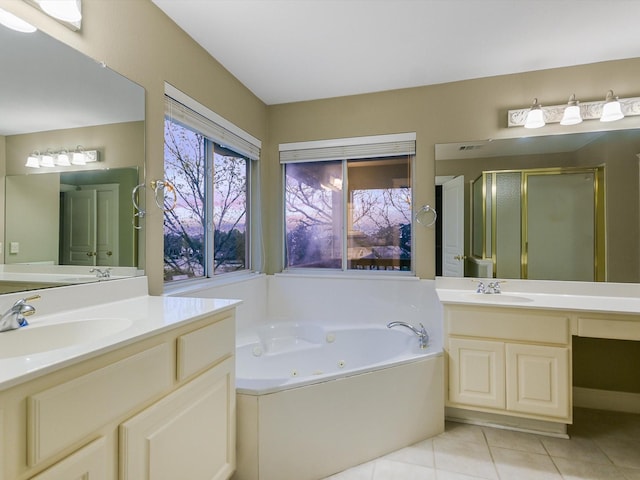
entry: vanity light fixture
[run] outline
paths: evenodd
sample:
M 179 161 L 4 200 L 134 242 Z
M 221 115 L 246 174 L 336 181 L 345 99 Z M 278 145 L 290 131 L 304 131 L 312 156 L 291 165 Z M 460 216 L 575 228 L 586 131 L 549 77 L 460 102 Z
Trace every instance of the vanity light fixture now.
M 53 157 L 53 155 L 48 149 L 46 153 L 41 156 L 40 162 L 40 166 L 48 168 L 55 167 L 55 163 Z
M 99 161 L 99 152 L 96 150 L 85 150 L 79 145 L 77 149 L 70 154 L 67 149 L 62 149 L 57 153 L 53 153 L 49 148 L 43 156 L 37 151 L 35 151 L 27 157 L 25 166 L 31 168 L 36 168 L 45 167 L 49 168 L 58 167 L 83 166 L 87 164 Z
M 526 117 L 524 125 L 525 128 L 533 129 L 534 128 L 539 128 L 545 125 L 544 113 L 539 103 L 537 98 L 535 98 L 533 104 L 530 109 Z
M 572 94 L 567 104 L 548 106 L 541 107 L 536 98 L 531 107 L 507 111 L 507 127 L 539 128 L 546 124 L 560 123 L 562 125 L 574 125 L 583 121 L 596 119 L 606 122 L 617 120 L 627 117 L 640 115 L 640 97 L 624 98 L 620 99 L 610 90 L 607 94 L 605 101 L 578 102 Z
M 618 97 L 614 97 L 613 90 L 608 90 L 606 97 L 605 102 L 602 109 L 602 114 L 600 118 L 600 122 L 609 122 L 618 120 L 624 117 Z
M 66 152 L 68 151 L 63 149 L 57 154 L 56 161 L 56 165 L 59 166 L 70 166 L 71 164 L 68 152 Z
M 72 23 L 81 21 L 82 17 L 80 3 L 78 0 L 37 0 L 38 4 L 43 11 L 49 15 L 59 20 Z
M 5 10 L 0 8 L 0 23 L 6 27 L 19 32 L 24 33 L 32 33 L 37 31 L 37 28 L 13 14 Z
M 574 125 L 583 122 L 580 110 L 579 103 L 576 99 L 575 94 L 572 94 L 568 102 L 568 106 L 564 110 L 563 116 L 560 122 L 561 125 Z
M 39 152 L 35 151 L 35 152 L 28 156 L 25 166 L 31 168 L 40 168 L 39 156 Z

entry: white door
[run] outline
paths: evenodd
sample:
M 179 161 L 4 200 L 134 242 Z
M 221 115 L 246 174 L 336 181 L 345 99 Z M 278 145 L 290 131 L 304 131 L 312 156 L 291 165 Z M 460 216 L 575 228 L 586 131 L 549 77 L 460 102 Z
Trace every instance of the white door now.
M 68 191 L 64 195 L 64 203 L 62 255 L 62 264 L 91 266 L 95 265 L 96 223 L 96 203 L 97 195 L 95 190 Z
M 65 192 L 64 197 L 64 204 L 62 250 L 62 264 L 68 265 L 101 266 L 118 266 L 118 204 L 118 185 L 107 184 L 85 187 L 81 190 Z
M 97 186 L 97 201 L 96 206 L 97 212 L 96 219 L 97 223 L 96 250 L 97 255 L 96 260 L 97 265 L 104 266 L 117 266 L 119 261 L 118 242 L 119 233 L 118 212 L 119 204 L 118 199 L 119 185 L 115 184 Z
M 464 176 L 459 176 L 443 184 L 442 189 L 442 216 L 443 220 L 442 225 L 442 231 L 443 254 L 442 262 L 442 276 L 460 277 L 464 277 Z

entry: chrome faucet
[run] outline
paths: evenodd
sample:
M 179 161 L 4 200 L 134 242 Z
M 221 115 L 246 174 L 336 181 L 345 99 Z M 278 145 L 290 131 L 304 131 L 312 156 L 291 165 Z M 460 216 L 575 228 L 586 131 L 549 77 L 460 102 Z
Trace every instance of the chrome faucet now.
M 479 282 L 478 287 L 477 285 L 476 293 L 487 294 L 501 294 L 501 288 L 500 281 L 494 281 L 496 282 L 491 282 L 486 285 L 482 282 Z
M 88 271 L 91 273 L 96 273 L 96 277 L 99 278 L 110 278 L 111 274 L 110 275 L 111 268 L 100 269 L 98 268 L 92 268 Z
M 420 328 L 418 329 L 412 325 L 405 322 L 399 321 L 394 321 L 387 324 L 387 327 L 390 328 L 398 326 L 401 326 L 409 329 L 419 337 L 420 346 L 421 350 L 427 348 L 429 341 L 429 335 L 423 324 L 419 322 Z
M 35 308 L 27 303 L 27 302 L 39 299 L 41 295 L 35 295 L 18 300 L 0 317 L 0 332 L 17 329 L 29 325 L 25 317 L 32 315 L 36 312 Z

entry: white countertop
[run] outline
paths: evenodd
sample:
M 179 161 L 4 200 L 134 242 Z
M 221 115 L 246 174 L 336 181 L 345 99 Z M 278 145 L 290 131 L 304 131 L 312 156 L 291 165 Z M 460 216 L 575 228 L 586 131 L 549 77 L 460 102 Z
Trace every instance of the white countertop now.
M 41 302 L 45 303 L 48 297 L 63 297 L 50 300 L 52 304 L 42 309 L 41 314 L 37 303 L 33 303 L 39 313 L 28 317 L 29 326 L 16 330 L 0 333 L 6 341 L 10 336 L 17 342 L 21 341 L 21 334 L 27 331 L 56 324 L 80 321 L 86 322 L 124 319 L 128 320 L 122 329 L 108 335 L 65 347 L 27 355 L 3 358 L 0 351 L 0 391 L 75 363 L 94 357 L 218 312 L 229 310 L 241 303 L 239 300 L 174 297 L 160 297 L 141 294 L 141 289 L 133 283 L 133 288 L 129 287 L 129 295 L 120 301 L 116 292 L 103 292 L 104 285 L 95 285 L 75 286 L 70 290 L 58 289 L 63 291 L 58 295 L 51 290 L 43 291 Z M 78 296 L 77 308 L 62 308 L 70 296 Z M 117 288 L 127 289 L 126 282 Z M 93 303 L 86 299 L 94 294 Z M 119 282 L 108 282 L 112 287 Z M 5 311 L 4 304 L 0 310 Z M 84 289 L 79 293 L 78 288 Z
M 485 285 L 498 279 L 436 278 L 436 290 L 439 300 L 444 304 L 453 304 L 516 308 L 561 310 L 609 313 L 633 314 L 640 315 L 640 287 L 636 284 L 624 284 L 606 283 L 508 280 L 501 283 L 502 294 L 487 294 L 475 293 L 477 282 L 482 281 Z

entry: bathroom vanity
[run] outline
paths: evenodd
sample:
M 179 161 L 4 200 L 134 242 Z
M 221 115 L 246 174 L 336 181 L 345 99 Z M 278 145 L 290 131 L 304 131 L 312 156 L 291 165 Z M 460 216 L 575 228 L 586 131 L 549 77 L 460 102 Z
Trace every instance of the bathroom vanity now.
M 500 294 L 475 293 L 475 284 L 468 279 L 440 279 L 436 280 L 436 290 L 444 308 L 444 347 L 446 354 L 446 404 L 448 417 L 480 423 L 496 423 L 517 428 L 566 435 L 566 425 L 572 423 L 572 336 L 630 340 L 640 340 L 640 302 L 634 285 L 608 284 L 591 284 L 576 282 L 532 282 L 510 281 Z
M 37 314 L 29 318 L 31 325 L 15 331 L 0 333 L 0 480 L 68 480 L 72 478 L 150 480 L 185 478 L 194 479 L 227 479 L 235 470 L 235 307 L 239 302 L 231 300 L 153 297 L 146 295 L 146 280 L 131 279 L 110 283 L 111 290 L 128 291 L 125 298 L 100 286 L 101 303 L 93 306 L 85 300 L 78 308 L 60 308 L 71 298 L 90 298 L 92 285 L 43 292 Z M 57 297 L 47 304 L 47 296 Z

